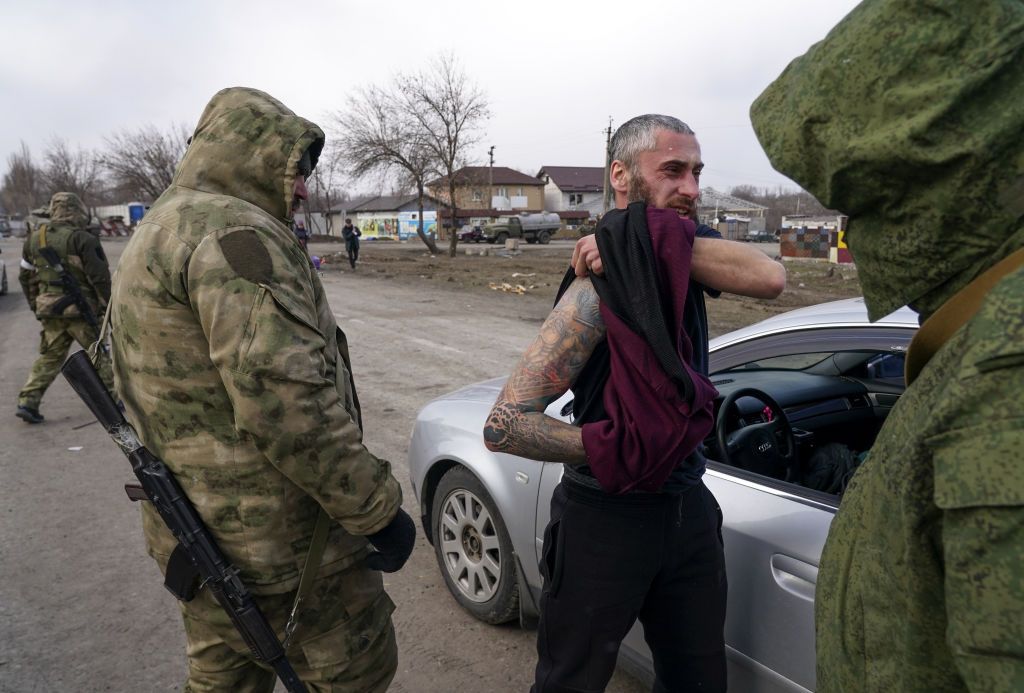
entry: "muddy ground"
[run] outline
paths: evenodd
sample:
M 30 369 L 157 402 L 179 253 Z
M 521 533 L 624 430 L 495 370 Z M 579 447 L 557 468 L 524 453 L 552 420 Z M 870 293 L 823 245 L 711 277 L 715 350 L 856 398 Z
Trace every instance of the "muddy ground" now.
M 3 238 L 0 245 L 12 284 L 11 295 L 0 297 L 0 692 L 180 691 L 185 677 L 184 636 L 177 608 L 143 546 L 137 510 L 126 500 L 121 485 L 131 476 L 127 463 L 61 378 L 53 384 L 43 402 L 46 424 L 29 427 L 14 416 L 17 393 L 26 377 L 38 344 L 38 327 L 15 281 L 21 241 Z M 322 277 L 334 312 L 348 335 L 364 413 L 366 447 L 393 462 L 395 474 L 405 490 L 405 509 L 418 517 L 405 463 L 409 435 L 416 412 L 430 399 L 468 383 L 507 373 L 544 318 L 571 253 L 571 243 L 555 242 L 547 246 L 527 246 L 521 256 L 430 257 L 419 244 L 363 244 L 361 264 L 355 272 L 330 255 L 342 248 L 337 244 L 312 244 L 311 252 L 328 258 Z M 511 625 L 496 628 L 476 622 L 457 607 L 441 580 L 432 549 L 421 535 L 406 569 L 385 579 L 397 607 L 395 618 L 401 658 L 392 691 L 411 693 L 460 690 L 523 691 L 528 688 L 533 668 L 535 634 Z M 726 297 L 708 303 L 713 335 L 794 307 L 859 293 L 852 269 L 828 272 L 824 264 L 789 264 L 789 288 L 779 300 L 770 302 Z M 608 690 L 637 693 L 644 687 L 621 671 Z M 115 264 L 126 241 L 105 238 L 104 245 Z M 525 286 L 524 295 L 489 288 L 504 284 Z

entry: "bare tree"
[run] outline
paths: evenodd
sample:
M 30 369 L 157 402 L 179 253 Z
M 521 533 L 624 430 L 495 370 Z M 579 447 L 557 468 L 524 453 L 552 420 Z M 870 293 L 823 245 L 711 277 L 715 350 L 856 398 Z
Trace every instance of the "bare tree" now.
M 339 185 L 343 172 L 343 165 L 342 158 L 337 146 L 328 145 L 321 153 L 310 179 L 307 183 L 309 198 L 305 206 L 307 218 L 306 222 L 311 234 L 315 231 L 309 214 L 310 210 L 319 211 L 323 216 L 325 227 L 324 232 L 328 235 L 333 235 L 333 222 L 331 214 L 334 205 L 346 199 L 347 195 L 342 190 Z
M 45 203 L 40 171 L 33 161 L 28 147 L 22 140 L 20 151 L 10 154 L 7 162 L 8 166 L 0 190 L 0 198 L 6 211 L 27 214 L 33 209 Z
M 417 119 L 413 118 L 398 90 L 398 83 L 388 87 L 370 86 L 359 89 L 349 97 L 346 108 L 336 113 L 333 118 L 339 151 L 348 163 L 349 171 L 353 176 L 363 176 L 368 174 L 395 175 L 399 186 L 416 189 L 419 213 L 418 236 L 433 254 L 439 254 L 434 239 L 425 234 L 423 214 L 426 181 L 436 170 L 432 149 L 427 145 Z
M 100 165 L 94 153 L 80 148 L 73 151 L 65 140 L 54 137 L 44 153 L 44 163 L 42 169 L 42 182 L 47 198 L 56 192 L 72 192 L 78 195 L 86 205 L 96 204 L 94 198 L 98 196 L 102 182 Z
M 150 124 L 134 130 L 122 130 L 105 138 L 106 148 L 99 157 L 99 162 L 111 178 L 111 183 L 125 195 L 151 203 L 170 185 L 176 168 L 186 150 L 189 131 L 183 123 L 171 125 L 170 130 L 162 131 Z
M 438 172 L 446 179 L 452 229 L 449 239 L 449 255 L 455 258 L 458 238 L 455 227 L 457 222 L 457 203 L 455 195 L 455 174 L 466 162 L 466 151 L 479 140 L 479 127 L 490 114 L 488 102 L 482 90 L 471 81 L 451 53 L 437 57 L 426 70 L 397 76 L 396 81 L 396 95 L 400 100 L 400 108 L 404 116 L 414 123 L 416 142 L 427 151 Z

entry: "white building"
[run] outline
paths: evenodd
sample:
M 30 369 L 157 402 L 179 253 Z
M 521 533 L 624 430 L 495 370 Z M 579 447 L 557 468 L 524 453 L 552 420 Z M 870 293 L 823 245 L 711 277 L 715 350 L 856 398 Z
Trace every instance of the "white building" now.
M 546 211 L 561 212 L 587 212 L 592 219 L 603 211 L 604 167 L 543 166 L 536 176 L 545 183 L 544 192 L 544 207 Z

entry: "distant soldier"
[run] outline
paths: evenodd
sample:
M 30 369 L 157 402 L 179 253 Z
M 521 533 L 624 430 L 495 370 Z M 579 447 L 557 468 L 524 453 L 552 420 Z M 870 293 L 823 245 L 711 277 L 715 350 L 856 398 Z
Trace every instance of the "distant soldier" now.
M 399 570 L 411 553 L 416 535 L 413 521 L 401 508 L 402 492 L 389 463 L 366 450 L 346 338 L 336 321 L 316 271 L 289 228 L 325 140 L 321 130 L 264 92 L 233 87 L 217 93 L 206 107 L 171 185 L 154 204 L 127 244 L 119 263 L 110 313 L 111 345 L 119 395 L 144 444 L 165 461 L 280 637 L 291 612 L 298 622 L 286 656 L 311 690 L 368 693 L 386 690 L 397 668 L 397 646 L 391 619 L 393 607 L 379 571 Z M 272 691 L 275 675 L 258 664 L 209 589 L 200 589 L 196 598 L 182 605 L 189 665 L 188 691 Z M 142 511 L 148 550 L 166 572 L 176 542 L 150 503 Z
M 44 393 L 56 376 L 74 340 L 86 349 L 99 338 L 94 316 L 102 316 L 110 297 L 111 277 L 108 262 L 98 238 L 85 229 L 90 215 L 79 197 L 71 192 L 58 192 L 53 195 L 49 209 L 49 220 L 42 219 L 24 241 L 19 280 L 29 305 L 42 325 L 39 355 L 19 396 L 16 415 L 29 423 L 36 424 L 45 421 L 39 410 Z M 113 386 L 109 357 L 101 350 L 98 354 L 97 368 L 108 386 Z M 70 275 L 82 298 L 77 298 L 62 278 L 59 268 Z M 57 266 L 43 256 L 52 255 L 46 248 L 56 254 Z M 83 298 L 88 307 L 86 312 L 79 303 Z

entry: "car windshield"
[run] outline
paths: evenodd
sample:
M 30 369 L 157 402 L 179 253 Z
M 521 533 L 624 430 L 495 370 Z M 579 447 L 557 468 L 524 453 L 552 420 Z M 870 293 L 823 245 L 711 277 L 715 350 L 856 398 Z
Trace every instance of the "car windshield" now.
M 845 350 L 843 351 L 812 352 L 778 355 L 746 362 L 715 373 L 735 373 L 747 371 L 794 371 L 822 375 L 843 375 L 887 382 L 894 385 L 902 386 L 905 362 L 905 351 Z
M 808 369 L 832 357 L 835 352 L 813 352 L 813 353 L 781 355 L 744 363 L 733 367 L 724 372 L 767 369 L 776 370 L 803 370 Z

